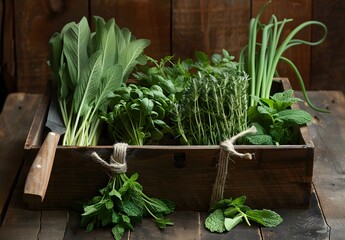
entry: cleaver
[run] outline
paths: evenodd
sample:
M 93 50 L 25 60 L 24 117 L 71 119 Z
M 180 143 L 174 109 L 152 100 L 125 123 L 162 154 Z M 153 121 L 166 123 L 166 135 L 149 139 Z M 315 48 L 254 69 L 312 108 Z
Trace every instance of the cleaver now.
M 60 110 L 59 108 L 56 94 L 53 94 L 51 98 L 50 105 L 47 118 L 46 125 L 50 130 L 42 144 L 32 164 L 27 177 L 24 189 L 24 201 L 29 204 L 29 208 L 33 208 L 36 209 L 40 207 L 44 199 L 48 185 L 54 160 L 56 150 L 60 137 L 66 130 L 65 126 L 62 119 Z

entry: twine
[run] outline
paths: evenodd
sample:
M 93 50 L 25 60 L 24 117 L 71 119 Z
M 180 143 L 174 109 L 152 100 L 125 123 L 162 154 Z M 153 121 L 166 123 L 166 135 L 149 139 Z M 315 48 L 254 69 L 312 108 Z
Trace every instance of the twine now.
M 243 131 L 227 140 L 223 141 L 220 145 L 220 153 L 218 165 L 218 170 L 211 198 L 210 205 L 211 207 L 215 203 L 222 199 L 223 199 L 224 189 L 228 172 L 228 163 L 229 159 L 232 160 L 230 156 L 233 155 L 245 159 L 252 160 L 252 153 L 240 153 L 235 150 L 234 144 L 238 138 L 242 137 L 249 133 L 256 133 L 257 129 L 253 126 L 245 131 Z
M 103 166 L 106 170 L 113 174 L 124 173 L 127 171 L 126 154 L 126 152 L 128 144 L 124 143 L 115 143 L 113 147 L 113 153 L 110 157 L 109 163 L 101 158 L 95 151 L 91 155 L 96 163 L 98 163 Z

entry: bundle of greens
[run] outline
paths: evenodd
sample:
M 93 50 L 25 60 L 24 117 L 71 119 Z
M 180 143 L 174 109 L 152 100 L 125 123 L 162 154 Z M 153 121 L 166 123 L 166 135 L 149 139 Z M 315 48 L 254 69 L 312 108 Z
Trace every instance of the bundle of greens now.
M 234 57 L 230 56 L 226 50 L 223 50 L 223 56 L 219 54 L 215 54 L 210 58 L 203 52 L 196 52 L 196 62 L 188 59 L 174 63 L 171 57 L 167 57 L 158 62 L 154 60 L 155 67 L 145 68 L 140 72 L 134 74 L 140 84 L 147 86 L 151 84 L 158 84 L 169 98 L 173 100 L 174 108 L 170 116 L 174 123 L 173 127 L 175 135 L 179 137 L 182 144 L 193 145 L 216 145 L 220 142 L 246 129 L 247 109 L 247 100 L 248 76 L 243 72 L 239 71 L 238 64 L 233 61 Z
M 133 174 L 129 179 L 125 173 L 119 173 L 109 180 L 107 186 L 99 191 L 101 195 L 96 196 L 83 205 L 83 210 L 81 224 L 89 232 L 98 227 L 103 227 L 110 226 L 113 235 L 116 240 L 122 239 L 124 232 L 128 230 L 134 230 L 134 224 L 141 223 L 143 217 L 152 216 L 155 220 L 157 226 L 161 229 L 174 224 L 168 219 L 163 217 L 173 212 L 175 207 L 173 203 L 169 201 L 165 201 L 149 197 L 143 193 L 143 187 L 137 182 L 138 174 Z
M 268 227 L 275 227 L 280 224 L 283 220 L 279 214 L 271 210 L 266 209 L 260 210 L 253 210 L 244 204 L 246 200 L 246 196 L 242 196 L 235 199 L 223 199 L 216 203 L 211 207 L 209 216 L 205 219 L 205 226 L 209 231 L 221 233 L 229 231 L 234 228 L 240 223 L 245 220 L 249 227 L 251 226 L 250 221 L 253 221 L 263 226 Z
M 171 133 L 171 129 L 168 124 L 166 113 L 171 112 L 173 107 L 173 103 L 163 92 L 162 88 L 157 85 L 153 85 L 149 88 L 132 84 L 127 85 L 129 86 L 123 86 L 114 92 L 114 97 L 111 98 L 110 107 L 111 111 L 102 113 L 101 118 L 108 124 L 108 132 L 114 141 L 127 143 L 131 145 L 138 145 L 149 144 L 161 140 L 166 133 Z
M 260 98 L 269 98 L 273 79 L 277 74 L 277 66 L 279 61 L 282 60 L 292 67 L 298 79 L 305 98 L 310 107 L 318 111 L 324 112 L 328 112 L 327 110 L 319 109 L 312 104 L 307 96 L 303 80 L 295 64 L 290 60 L 282 56 L 286 50 L 294 46 L 304 44 L 314 46 L 322 43 L 325 39 L 327 35 L 327 29 L 326 25 L 318 21 L 307 21 L 302 23 L 295 28 L 283 39 L 281 38 L 285 25 L 294 19 L 284 19 L 280 22 L 273 14 L 267 25 L 260 22 L 260 16 L 271 1 L 268 1 L 263 7 L 256 17 L 251 19 L 249 30 L 249 44 L 242 49 L 240 56 L 241 69 L 249 74 L 250 80 L 250 99 L 249 103 L 251 107 L 256 105 L 255 97 Z M 321 27 L 325 33 L 322 38 L 314 42 L 294 38 L 302 30 L 313 25 Z
M 247 105 L 248 77 L 245 73 L 240 71 L 237 63 L 233 61 L 233 57 L 229 55 L 227 51 L 223 50 L 223 56 L 219 54 L 214 54 L 211 59 L 203 52 L 196 52 L 196 62 L 192 65 L 196 69 L 196 73 L 191 75 L 190 82 L 178 102 L 175 108 L 175 114 L 176 128 L 178 133 L 181 137 L 183 144 L 192 145 L 216 145 L 247 128 Z
M 101 17 L 94 17 L 96 30 L 92 33 L 85 17 L 78 23 L 73 22 L 66 24 L 60 33 L 55 33 L 50 40 L 51 48 L 51 54 L 48 62 L 53 74 L 53 89 L 57 91 L 57 96 L 66 130 L 63 140 L 63 145 L 77 145 L 82 146 L 96 145 L 100 135 L 101 125 L 101 121 L 98 116 L 99 111 L 107 108 L 109 96 L 126 81 L 136 64 L 146 64 L 146 59 L 142 56 L 143 50 L 151 43 L 147 40 L 141 39 L 136 40 L 129 30 L 125 28 L 121 29 L 115 24 L 115 20 L 111 19 L 106 22 Z
M 255 126 L 257 130 L 257 133 L 245 136 L 244 138 L 247 143 L 258 145 L 270 145 L 274 144 L 278 145 L 285 144 L 297 143 L 299 135 L 296 127 L 311 122 L 312 116 L 305 111 L 298 109 L 291 109 L 291 104 L 302 101 L 302 100 L 293 96 L 293 90 L 285 90 L 287 91 L 276 93 L 268 99 L 264 98 L 253 98 L 258 102 L 259 106 L 253 106 L 248 109 L 248 121 Z

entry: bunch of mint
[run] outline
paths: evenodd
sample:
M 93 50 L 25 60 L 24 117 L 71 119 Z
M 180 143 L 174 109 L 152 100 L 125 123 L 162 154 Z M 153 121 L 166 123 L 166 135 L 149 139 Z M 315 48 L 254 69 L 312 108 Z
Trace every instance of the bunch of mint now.
M 205 219 L 205 226 L 209 231 L 221 233 L 229 231 L 234 228 L 240 223 L 245 220 L 248 225 L 251 226 L 250 221 L 256 222 L 266 227 L 274 227 L 280 224 L 283 220 L 281 216 L 277 213 L 271 210 L 266 209 L 260 210 L 253 210 L 249 207 L 244 204 L 246 200 L 246 196 L 241 196 L 233 200 L 232 198 L 220 200 L 211 207 L 209 216 Z
M 254 98 L 258 102 L 258 106 L 253 106 L 248 109 L 248 121 L 257 128 L 257 133 L 245 136 L 243 140 L 247 143 L 257 145 L 271 145 L 294 144 L 298 141 L 299 133 L 296 127 L 311 122 L 312 116 L 305 111 L 298 109 L 291 109 L 292 104 L 302 101 L 302 100 L 293 96 L 293 91 L 292 89 L 274 94 L 270 99 L 264 98 Z
M 166 200 L 161 200 L 149 197 L 143 193 L 143 188 L 137 181 L 138 177 L 138 173 L 133 174 L 129 179 L 125 173 L 118 173 L 115 177 L 110 179 L 106 187 L 99 190 L 100 194 L 83 204 L 83 210 L 81 222 L 81 226 L 86 228 L 86 231 L 89 232 L 98 227 L 111 227 L 111 231 L 115 239 L 118 240 L 122 239 L 124 232 L 128 230 L 134 230 L 134 225 L 142 222 L 142 218 L 149 216 L 153 217 L 157 226 L 161 229 L 174 224 L 170 219 L 163 217 L 174 211 L 175 206 L 173 202 Z

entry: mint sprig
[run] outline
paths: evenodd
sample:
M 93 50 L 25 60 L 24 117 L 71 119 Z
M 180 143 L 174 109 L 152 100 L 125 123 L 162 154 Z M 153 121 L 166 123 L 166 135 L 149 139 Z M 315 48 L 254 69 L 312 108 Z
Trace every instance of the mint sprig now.
M 245 136 L 244 141 L 250 144 L 259 145 L 273 145 L 292 144 L 298 142 L 298 132 L 295 126 L 300 126 L 312 121 L 312 116 L 305 111 L 297 109 L 291 109 L 291 105 L 302 100 L 293 96 L 293 90 L 286 90 L 286 91 L 277 93 L 270 97 L 270 99 L 264 98 L 253 98 L 258 102 L 258 106 L 253 106 L 248 109 L 248 121 L 257 128 L 257 133 Z
M 143 193 L 143 188 L 137 181 L 138 177 L 137 173 L 133 174 L 129 179 L 125 173 L 121 173 L 110 179 L 106 187 L 99 190 L 100 194 L 83 204 L 83 210 L 81 222 L 81 226 L 86 228 L 87 233 L 98 227 L 111 227 L 111 231 L 115 239 L 118 240 L 122 239 L 123 234 L 128 230 L 134 230 L 134 225 L 142 222 L 142 217 L 150 216 L 154 218 L 157 226 L 161 229 L 175 224 L 170 219 L 163 217 L 174 211 L 175 206 L 173 202 L 149 197 Z
M 211 212 L 205 221 L 205 226 L 209 231 L 214 232 L 222 233 L 227 232 L 234 228 L 244 220 L 251 227 L 251 221 L 255 222 L 265 227 L 275 227 L 280 224 L 283 220 L 281 216 L 277 213 L 271 210 L 266 209 L 260 210 L 254 210 L 244 204 L 247 197 L 241 196 L 235 199 L 224 199 L 219 201 L 212 206 L 210 212 Z

